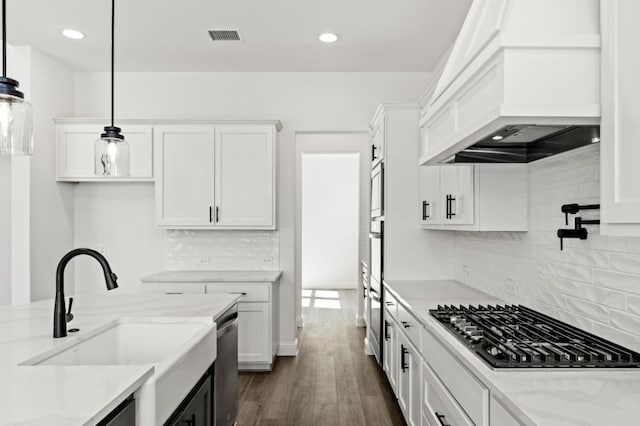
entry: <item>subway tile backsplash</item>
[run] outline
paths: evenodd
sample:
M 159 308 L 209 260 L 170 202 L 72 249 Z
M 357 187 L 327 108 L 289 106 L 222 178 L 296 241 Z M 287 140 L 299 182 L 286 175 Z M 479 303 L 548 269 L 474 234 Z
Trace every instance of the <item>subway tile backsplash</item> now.
M 184 230 L 168 230 L 167 235 L 167 267 L 171 270 L 279 270 L 279 231 L 244 231 L 218 230 L 214 231 Z
M 552 158 L 531 165 L 529 175 L 529 231 L 525 233 L 507 232 L 454 232 L 455 244 L 456 279 L 512 303 L 521 303 L 579 327 L 640 351 L 640 238 L 607 237 L 599 235 L 599 226 L 587 226 L 589 232 L 588 241 L 566 240 L 564 251 L 560 251 L 556 230 L 573 226 L 572 215 L 568 226 L 559 208 L 566 203 L 599 204 L 599 147 L 595 145 L 567 155 Z M 578 213 L 584 218 L 599 218 L 598 210 Z

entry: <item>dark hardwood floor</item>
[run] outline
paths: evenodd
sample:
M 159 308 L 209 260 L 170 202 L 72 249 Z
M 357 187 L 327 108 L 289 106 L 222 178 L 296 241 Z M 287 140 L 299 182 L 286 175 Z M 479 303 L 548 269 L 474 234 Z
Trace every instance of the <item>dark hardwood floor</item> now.
M 300 349 L 298 357 L 278 357 L 271 373 L 240 373 L 240 385 L 238 426 L 263 425 L 332 425 L 405 425 L 403 417 L 383 372 L 376 362 L 374 357 L 365 355 L 363 350 L 364 328 L 355 328 L 356 290 L 341 290 L 328 293 L 315 292 L 309 297 L 311 306 L 303 308 L 305 324 L 298 332 Z M 320 308 L 321 305 L 329 305 L 334 308 Z

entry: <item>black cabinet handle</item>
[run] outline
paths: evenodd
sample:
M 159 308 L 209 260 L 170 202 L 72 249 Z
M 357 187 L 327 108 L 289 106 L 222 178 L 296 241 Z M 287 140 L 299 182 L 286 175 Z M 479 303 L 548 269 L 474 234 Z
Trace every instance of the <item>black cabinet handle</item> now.
M 386 306 L 393 306 L 394 304 L 394 302 L 387 301 L 385 302 Z
M 437 412 L 435 412 L 435 414 L 441 426 L 450 426 L 449 424 L 445 422 L 445 416 L 444 414 L 440 414 Z
M 450 194 L 447 194 L 446 199 L 446 218 L 448 219 L 452 219 L 456 214 L 452 212 L 452 207 L 453 201 L 457 201 L 455 200 L 457 199 Z
M 195 426 L 196 424 L 196 418 L 195 414 L 192 414 L 190 419 L 184 419 L 183 422 L 184 423 L 188 426 Z
M 247 292 L 231 292 L 228 294 L 238 294 L 244 296 L 248 295 L 247 294 Z
M 375 144 L 372 144 L 371 147 L 371 157 L 372 161 L 376 160 L 377 158 L 375 154 L 377 148 Z
M 210 223 L 213 222 L 213 209 L 210 205 L 209 210 L 209 221 Z
M 408 364 L 406 364 L 406 355 L 407 355 L 409 351 L 401 344 L 401 368 L 403 373 L 410 368 Z
M 384 333 L 384 337 L 387 342 L 390 338 L 389 331 L 388 331 L 390 324 L 389 322 L 385 320 L 384 322 L 385 324 Z
M 423 221 L 429 219 L 430 217 L 430 216 L 427 212 L 427 207 L 430 207 L 430 203 L 426 202 L 428 201 L 423 201 L 422 206 L 422 219 Z
M 219 208 L 220 207 L 216 206 L 215 211 L 215 222 L 218 223 L 219 221 Z
M 410 328 L 410 324 L 406 321 L 401 321 L 402 324 L 405 329 Z

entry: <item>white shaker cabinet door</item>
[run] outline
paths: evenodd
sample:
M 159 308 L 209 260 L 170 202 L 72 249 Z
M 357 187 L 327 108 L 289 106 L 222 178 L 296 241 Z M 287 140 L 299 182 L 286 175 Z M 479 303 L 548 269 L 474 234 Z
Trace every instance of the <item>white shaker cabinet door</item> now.
M 196 227 L 210 227 L 213 221 L 214 187 L 214 128 L 207 126 L 162 126 L 154 128 L 155 136 L 157 143 L 159 176 L 156 183 L 157 221 L 159 226 Z
M 271 351 L 271 330 L 270 303 L 241 303 L 238 305 L 239 317 L 238 351 L 240 363 L 270 363 L 273 357 Z
M 216 130 L 215 155 L 215 199 L 214 228 L 275 229 L 275 130 L 273 126 L 218 126 Z
M 601 134 L 601 192 L 602 224 L 601 230 L 602 234 L 640 236 L 640 167 L 638 167 L 640 155 L 640 92 L 640 51 L 638 21 L 640 14 L 640 3 L 636 0 L 601 0 L 600 4 L 601 16 L 602 51 L 602 76 L 601 97 L 602 111 Z
M 441 205 L 440 212 L 443 218 L 442 223 L 446 224 L 465 225 L 474 223 L 474 165 L 448 165 L 440 167 L 440 201 Z
M 441 199 L 440 182 L 440 166 L 420 166 L 420 217 L 422 225 L 440 225 L 443 221 L 444 206 L 445 202 Z

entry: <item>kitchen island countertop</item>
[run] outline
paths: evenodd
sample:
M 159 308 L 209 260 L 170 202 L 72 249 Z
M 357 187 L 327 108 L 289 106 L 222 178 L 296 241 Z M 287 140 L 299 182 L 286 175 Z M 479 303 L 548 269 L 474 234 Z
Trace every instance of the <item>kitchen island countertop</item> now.
M 276 282 L 282 274 L 282 271 L 211 271 L 198 271 L 194 270 L 190 271 L 164 271 L 151 275 L 143 277 L 140 280 L 145 283 L 151 283 L 156 282 L 161 283 L 174 282 Z
M 569 371 L 565 370 L 544 370 L 508 371 L 493 370 L 447 330 L 429 314 L 429 309 L 434 309 L 439 304 L 503 304 L 507 302 L 455 281 L 403 281 L 385 280 L 386 286 L 412 313 L 466 368 L 489 388 L 490 394 L 498 400 L 521 421 L 528 425 L 627 425 L 636 424 L 640 418 L 640 369 L 622 371 L 583 369 Z
M 68 326 L 79 328 L 79 332 L 57 339 L 52 338 L 53 324 L 53 299 L 22 305 L 0 308 L 0 424 L 46 426 L 69 425 L 94 425 L 143 384 L 153 373 L 154 365 L 70 366 L 38 365 L 34 366 L 20 365 L 24 361 L 73 339 L 78 340 L 91 331 L 117 319 L 137 317 L 152 318 L 207 318 L 213 320 L 238 301 L 238 296 L 224 294 L 212 295 L 147 295 L 122 293 L 118 289 L 103 295 L 81 295 L 74 297 L 73 311 L 75 318 Z

